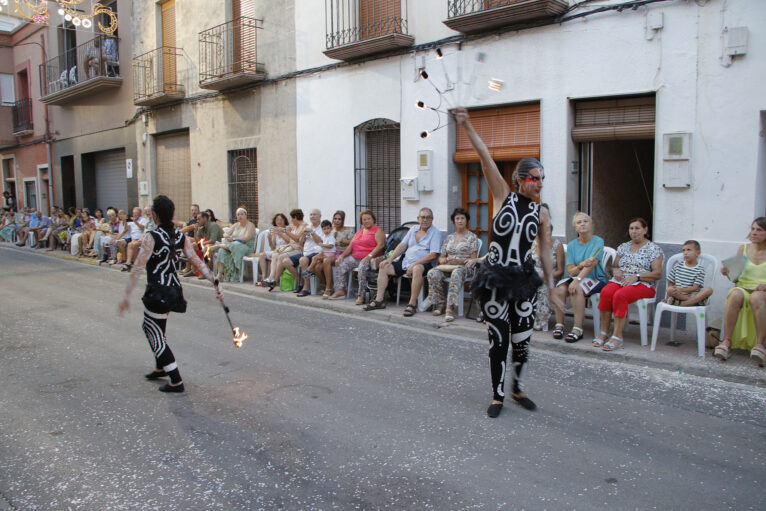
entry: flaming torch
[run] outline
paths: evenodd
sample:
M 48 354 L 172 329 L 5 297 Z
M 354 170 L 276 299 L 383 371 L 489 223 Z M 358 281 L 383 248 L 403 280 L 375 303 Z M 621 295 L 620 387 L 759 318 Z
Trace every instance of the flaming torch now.
M 234 327 L 230 319 L 229 313 L 230 311 L 228 307 L 222 301 L 222 306 L 225 313 L 226 318 L 231 329 L 233 334 L 233 343 L 236 348 L 241 348 L 244 342 L 244 341 L 248 339 L 248 335 L 242 330 L 238 327 Z M 215 283 L 215 287 L 218 288 L 219 282 L 216 278 Z

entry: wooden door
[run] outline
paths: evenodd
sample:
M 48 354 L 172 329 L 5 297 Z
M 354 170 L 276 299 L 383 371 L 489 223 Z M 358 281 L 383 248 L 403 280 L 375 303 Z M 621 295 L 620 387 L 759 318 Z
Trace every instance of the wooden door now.
M 169 0 L 161 5 L 162 45 L 162 80 L 164 92 L 170 94 L 177 92 L 177 79 L 176 54 L 175 50 L 176 46 L 176 31 L 175 0 Z

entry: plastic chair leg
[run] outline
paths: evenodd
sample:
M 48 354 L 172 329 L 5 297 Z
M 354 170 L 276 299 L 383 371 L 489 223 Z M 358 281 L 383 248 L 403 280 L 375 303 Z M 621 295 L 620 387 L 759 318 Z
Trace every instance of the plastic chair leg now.
M 659 326 L 661 321 L 661 317 L 663 310 L 661 305 L 656 308 L 653 327 L 652 338 L 651 344 L 650 351 L 655 351 L 656 347 L 656 344 L 659 332 Z
M 254 259 L 252 260 L 253 268 L 253 272 L 252 270 L 253 276 L 253 284 L 254 284 L 258 282 L 259 270 L 259 259 Z
M 353 275 L 353 271 L 349 271 L 348 274 L 347 289 L 346 298 L 351 298 L 352 294 Z
M 648 308 L 645 304 L 641 304 L 639 307 L 640 334 L 641 338 L 641 345 L 644 346 L 648 345 Z
M 401 282 L 401 277 L 398 277 L 397 284 L 397 294 L 396 305 L 398 306 L 400 302 L 400 298 Z
M 596 293 L 590 297 L 591 303 L 591 312 L 593 317 L 594 337 L 598 336 L 601 330 L 600 311 L 598 308 L 598 305 L 600 301 L 600 294 Z
M 698 355 L 700 357 L 704 357 L 705 353 L 706 335 L 706 313 L 703 309 L 702 311 L 696 310 L 694 312 L 696 320 L 697 333 Z
M 675 312 L 671 312 L 671 322 L 670 329 L 671 327 L 670 338 L 671 342 L 675 342 L 675 333 L 677 321 L 677 313 Z
M 458 316 L 462 317 L 464 314 L 464 290 L 465 289 L 461 288 L 458 294 L 457 301 L 458 299 Z

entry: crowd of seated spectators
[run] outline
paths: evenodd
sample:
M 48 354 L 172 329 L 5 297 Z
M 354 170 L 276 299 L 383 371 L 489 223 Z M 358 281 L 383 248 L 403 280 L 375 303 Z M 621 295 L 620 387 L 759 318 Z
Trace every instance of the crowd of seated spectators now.
M 308 222 L 301 209 L 273 215 L 266 236 L 267 245 L 261 253 L 254 254 L 258 231 L 243 207 L 236 210 L 236 222 L 229 226 L 221 223 L 210 209 L 203 211 L 195 203 L 186 222 L 177 222 L 178 229 L 193 239 L 195 249 L 222 281 L 240 281 L 245 256 L 257 256 L 261 279 L 255 284 L 273 291 L 284 277 L 297 297 L 309 297 L 312 279 L 319 283 L 321 299 L 342 300 L 353 294 L 357 303 L 366 311 L 386 308 L 386 292 L 393 277 L 409 281 L 409 300 L 402 314 L 410 317 L 418 312 L 418 298 L 427 281 L 428 299 L 434 316 L 443 316 L 447 323 L 455 320 L 461 292 L 472 278 L 474 267 L 481 262 L 478 237 L 468 228 L 470 213 L 458 207 L 450 217 L 455 230 L 445 236 L 433 226 L 433 212 L 428 208 L 421 208 L 415 225 L 410 226 L 401 240 L 386 251 L 387 236 L 371 210 L 360 211 L 358 231 L 345 225 L 346 213 L 340 210 L 324 221 L 320 210 L 310 209 Z M 552 291 L 564 303 L 569 299 L 574 323 L 567 333 L 564 312 L 548 306 L 548 290 L 544 285 L 537 294 L 535 329 L 546 330 L 552 312 L 556 314 L 552 337 L 572 344 L 584 338 L 584 321 L 588 299 L 598 296 L 600 327 L 590 344 L 605 352 L 622 348 L 629 304 L 651 297 L 675 306 L 705 306 L 713 292 L 706 284 L 706 269 L 699 259 L 703 248 L 695 239 L 683 243 L 681 262 L 666 270 L 666 289 L 663 297 L 656 297 L 658 284 L 663 275 L 664 251 L 650 239 L 647 221 L 637 217 L 628 222 L 628 240 L 611 250 L 595 232 L 592 217 L 578 211 L 571 220 L 577 236 L 564 245 L 555 239 L 552 247 L 556 284 Z M 130 271 L 144 233 L 155 228 L 150 207 L 132 209 L 130 218 L 125 211 L 109 207 L 106 211 L 55 207 L 50 218 L 31 207 L 18 211 L 7 205 L 0 216 L 0 240 L 38 248 L 69 250 L 73 256 L 98 258 L 100 263 L 123 263 L 122 271 Z M 738 249 L 745 269 L 737 276 L 731 276 L 725 265 L 720 271 L 736 284 L 726 298 L 723 340 L 713 354 L 722 360 L 728 359 L 733 348 L 747 349 L 759 365 L 766 365 L 766 224 L 766 217 L 753 220 L 747 243 Z M 531 257 L 539 261 L 538 244 L 531 249 Z M 187 266 L 180 275 L 190 277 L 196 274 Z M 606 251 L 616 254 L 605 264 Z M 347 289 L 357 279 L 356 289 Z

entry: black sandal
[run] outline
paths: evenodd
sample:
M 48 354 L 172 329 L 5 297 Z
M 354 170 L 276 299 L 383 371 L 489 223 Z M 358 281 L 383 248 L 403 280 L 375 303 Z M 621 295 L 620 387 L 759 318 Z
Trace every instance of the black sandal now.
M 565 338 L 565 342 L 570 343 L 576 343 L 584 337 L 584 332 L 582 328 L 577 327 L 573 327 L 571 332 L 567 334 Z M 579 330 L 579 334 L 574 333 L 575 330 Z
M 412 316 L 417 312 L 417 308 L 414 306 L 410 304 L 408 304 L 405 308 L 403 314 L 403 316 L 407 317 L 411 317 Z
M 553 338 L 559 340 L 563 338 L 564 336 L 564 326 L 563 324 L 557 323 L 552 333 Z
M 381 309 L 385 309 L 386 305 L 382 302 L 378 302 L 377 300 L 373 300 L 370 302 L 364 308 L 363 306 L 363 310 L 368 311 Z

